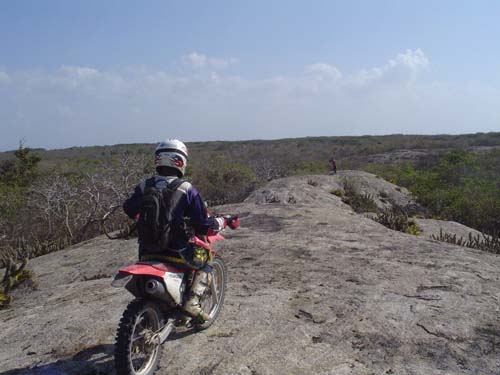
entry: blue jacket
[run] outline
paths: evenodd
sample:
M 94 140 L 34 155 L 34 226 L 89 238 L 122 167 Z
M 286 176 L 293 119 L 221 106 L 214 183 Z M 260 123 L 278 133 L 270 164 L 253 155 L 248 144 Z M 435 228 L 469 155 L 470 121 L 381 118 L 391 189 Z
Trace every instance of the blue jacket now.
M 196 234 L 204 236 L 214 223 L 214 219 L 207 216 L 207 212 L 203 201 L 197 190 L 188 182 L 184 181 L 178 188 L 176 192 L 176 205 L 173 214 L 173 218 L 171 226 L 174 236 L 173 242 L 168 246 L 172 249 L 181 249 L 186 247 L 187 241 L 184 229 L 185 218 L 188 218 L 188 224 L 194 228 Z M 130 218 L 134 219 L 139 212 L 143 194 L 147 180 L 143 180 L 135 189 L 132 195 L 124 202 L 123 207 L 124 211 Z M 163 176 L 155 175 L 155 186 L 159 189 L 166 188 L 168 184 L 178 177 L 171 176 Z

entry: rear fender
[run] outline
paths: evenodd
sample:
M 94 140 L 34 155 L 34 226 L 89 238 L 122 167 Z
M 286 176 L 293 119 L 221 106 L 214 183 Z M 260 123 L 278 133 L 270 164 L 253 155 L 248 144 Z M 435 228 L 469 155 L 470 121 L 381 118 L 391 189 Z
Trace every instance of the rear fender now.
M 141 262 L 121 268 L 119 272 L 135 275 L 154 276 L 162 278 L 165 272 L 183 272 L 182 270 L 176 267 L 162 263 L 158 262 L 149 261 L 147 262 Z
M 154 262 L 141 262 L 120 269 L 114 281 L 127 279 L 125 285 L 123 285 L 130 293 L 137 297 L 144 297 L 144 284 L 147 279 L 154 278 L 163 282 L 167 292 L 172 298 L 176 305 L 180 305 L 182 301 L 182 297 L 184 292 L 185 286 L 183 282 L 185 271 L 179 268 L 162 263 Z

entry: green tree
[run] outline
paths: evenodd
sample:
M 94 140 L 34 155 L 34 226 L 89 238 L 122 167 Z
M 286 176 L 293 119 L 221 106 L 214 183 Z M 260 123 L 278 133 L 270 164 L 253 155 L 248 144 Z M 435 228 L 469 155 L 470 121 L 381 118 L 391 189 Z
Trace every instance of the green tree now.
M 417 198 L 418 202 L 429 210 L 431 214 L 449 220 L 453 220 L 490 233 L 500 231 L 500 180 L 498 176 L 500 160 L 500 152 L 496 151 L 478 155 L 462 150 L 453 150 L 441 156 L 433 165 L 428 165 L 424 168 L 417 169 L 409 164 L 401 166 L 389 166 L 383 170 L 375 166 L 370 166 L 371 170 L 377 172 L 399 184 L 408 188 Z
M 205 199 L 216 205 L 221 204 L 241 202 L 255 187 L 257 182 L 255 174 L 252 169 L 247 166 L 233 162 L 227 157 L 219 156 L 203 166 L 199 166 L 196 170 L 193 170 L 193 183 L 198 188 Z
M 0 182 L 4 184 L 19 187 L 25 187 L 30 186 L 38 174 L 38 165 L 41 159 L 37 154 L 34 154 L 30 148 L 24 146 L 24 142 L 21 142 L 19 148 L 14 152 L 15 159 L 4 161 L 0 166 Z

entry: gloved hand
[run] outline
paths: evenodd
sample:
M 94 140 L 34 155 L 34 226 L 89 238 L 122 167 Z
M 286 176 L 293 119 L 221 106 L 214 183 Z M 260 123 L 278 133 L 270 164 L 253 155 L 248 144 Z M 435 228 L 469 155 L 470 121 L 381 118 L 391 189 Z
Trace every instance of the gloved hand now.
M 239 228 L 240 224 L 240 221 L 238 216 L 233 216 L 227 215 L 224 217 L 226 220 L 226 222 L 229 227 L 234 230 L 235 229 Z

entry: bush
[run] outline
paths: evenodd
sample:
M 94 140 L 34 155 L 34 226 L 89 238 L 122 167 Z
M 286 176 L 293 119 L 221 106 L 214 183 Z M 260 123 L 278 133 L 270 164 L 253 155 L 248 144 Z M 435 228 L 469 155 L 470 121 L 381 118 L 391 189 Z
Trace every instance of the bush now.
M 59 250 L 67 246 L 93 237 L 102 233 L 101 221 L 103 217 L 111 208 L 120 206 L 139 181 L 147 175 L 144 174 L 146 162 L 143 158 L 124 153 L 117 157 L 113 157 L 105 163 L 85 163 L 81 161 L 62 166 L 56 170 L 47 171 L 43 174 L 35 174 L 33 170 L 34 163 L 21 162 L 10 162 L 26 166 L 31 172 L 20 173 L 21 177 L 30 174 L 33 179 L 29 185 L 22 185 L 23 179 L 14 184 L 12 175 L 5 181 L 7 174 L 0 181 L 0 193 L 3 199 L 0 204 L 0 263 L 5 264 L 5 258 L 19 259 L 30 258 Z M 111 227 L 120 227 L 129 219 L 123 214 L 113 216 L 110 221 Z M 21 156 L 25 159 L 31 159 L 24 151 Z
M 341 200 L 345 203 L 351 206 L 351 207 L 356 213 L 371 212 L 378 212 L 378 208 L 372 196 L 367 193 L 360 193 L 358 187 L 351 180 L 345 179 L 343 182 L 344 194 Z
M 456 245 L 485 251 L 496 254 L 500 254 L 500 233 L 491 236 L 483 233 L 480 235 L 475 236 L 470 232 L 468 238 L 459 237 L 455 234 L 445 233 L 441 228 L 439 236 L 431 235 L 432 239 L 453 244 Z
M 300 161 L 295 166 L 291 167 L 290 175 L 298 175 L 319 174 L 324 174 L 329 171 L 328 164 L 322 161 Z
M 10 294 L 11 290 L 25 283 L 30 283 L 32 288 L 36 286 L 33 280 L 33 276 L 31 271 L 25 269 L 27 263 L 27 259 L 24 259 L 20 265 L 18 266 L 10 259 L 6 262 L 5 273 L 1 283 L 0 296 L 0 309 L 5 309 L 10 305 L 12 298 Z
M 417 235 L 422 232 L 421 230 L 415 221 L 409 218 L 408 210 L 400 206 L 394 205 L 391 209 L 387 209 L 382 212 L 378 214 L 374 221 L 376 221 L 390 229 L 410 234 Z
M 19 148 L 14 153 L 15 159 L 3 161 L 0 165 L 0 181 L 5 185 L 20 187 L 28 187 L 38 174 L 38 166 L 41 159 L 37 154 L 34 154 L 30 148 L 24 146 L 24 142 L 20 142 Z
M 453 220 L 486 233 L 495 233 L 500 231 L 500 182 L 498 178 L 500 171 L 500 151 L 496 150 L 477 155 L 463 150 L 454 150 L 435 157 L 431 162 L 415 167 L 410 164 L 383 166 L 368 165 L 366 169 L 373 172 L 380 173 L 383 177 L 407 188 L 415 195 L 419 204 L 427 209 L 430 216 L 437 217 L 444 220 Z
M 253 191 L 257 184 L 257 179 L 253 171 L 249 167 L 233 162 L 227 158 L 222 157 L 218 157 L 202 168 L 193 171 L 193 184 L 200 192 L 203 198 L 210 202 L 211 204 L 216 205 L 241 202 Z

